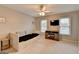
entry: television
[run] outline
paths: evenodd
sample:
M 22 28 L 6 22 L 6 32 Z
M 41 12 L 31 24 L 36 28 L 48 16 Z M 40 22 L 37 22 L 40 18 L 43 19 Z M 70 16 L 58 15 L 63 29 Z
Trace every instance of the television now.
M 50 23 L 51 26 L 58 26 L 59 24 L 59 20 L 51 20 Z

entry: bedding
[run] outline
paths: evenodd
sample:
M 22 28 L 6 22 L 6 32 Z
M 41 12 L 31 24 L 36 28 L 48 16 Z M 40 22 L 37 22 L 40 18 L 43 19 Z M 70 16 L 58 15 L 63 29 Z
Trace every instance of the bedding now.
M 30 34 L 19 37 L 19 42 L 25 41 L 33 38 L 39 35 L 38 33 L 34 33 Z

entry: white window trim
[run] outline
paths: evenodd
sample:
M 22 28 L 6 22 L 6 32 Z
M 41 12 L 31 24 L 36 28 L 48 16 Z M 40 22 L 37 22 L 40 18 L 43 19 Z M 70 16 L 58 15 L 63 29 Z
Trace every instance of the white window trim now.
M 42 30 L 41 23 L 43 20 L 41 20 L 40 23 L 40 28 L 41 26 L 40 30 L 42 33 L 42 31 L 41 28 Z M 46 19 L 45 21 L 48 23 L 48 21 Z M 48 27 L 48 24 L 47 25 Z M 46 30 L 47 30 L 47 29 L 46 28 Z
M 65 18 L 69 18 L 69 23 L 70 23 L 69 27 L 69 31 L 70 33 L 68 34 L 62 34 L 60 33 L 60 29 L 59 30 L 59 34 L 62 35 L 70 36 L 71 35 L 71 28 L 72 24 L 71 21 L 72 22 L 70 17 L 62 17 L 64 18 L 60 18 L 59 21 L 59 23 L 61 19 Z M 60 28 L 60 24 L 59 27 Z

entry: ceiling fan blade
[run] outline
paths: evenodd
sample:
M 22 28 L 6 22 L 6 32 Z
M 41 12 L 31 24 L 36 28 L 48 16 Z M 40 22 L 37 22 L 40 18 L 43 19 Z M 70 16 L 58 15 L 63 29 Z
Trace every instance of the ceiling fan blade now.
M 41 10 L 37 10 L 35 11 L 41 12 Z
M 50 11 L 43 11 L 47 13 L 50 12 L 52 11 Z

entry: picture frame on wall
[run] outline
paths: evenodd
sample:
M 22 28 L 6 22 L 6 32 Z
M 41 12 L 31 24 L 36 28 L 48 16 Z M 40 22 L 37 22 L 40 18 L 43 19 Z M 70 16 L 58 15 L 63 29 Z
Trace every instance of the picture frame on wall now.
M 0 23 L 6 23 L 6 21 L 5 17 L 0 17 Z

